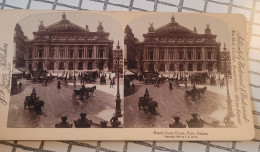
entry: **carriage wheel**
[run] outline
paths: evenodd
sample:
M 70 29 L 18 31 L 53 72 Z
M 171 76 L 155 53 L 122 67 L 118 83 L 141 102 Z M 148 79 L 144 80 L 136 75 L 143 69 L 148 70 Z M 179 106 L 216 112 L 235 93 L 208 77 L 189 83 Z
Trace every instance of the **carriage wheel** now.
M 139 110 L 144 110 L 142 109 L 141 108 L 141 103 L 142 102 L 138 101 L 138 106 Z
M 24 109 L 26 109 L 26 101 L 24 101 Z

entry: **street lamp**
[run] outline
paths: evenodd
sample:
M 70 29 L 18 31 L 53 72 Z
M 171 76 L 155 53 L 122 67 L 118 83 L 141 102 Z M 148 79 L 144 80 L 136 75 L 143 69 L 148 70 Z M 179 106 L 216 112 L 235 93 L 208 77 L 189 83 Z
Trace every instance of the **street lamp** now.
M 119 61 L 120 59 L 118 54 L 117 59 L 117 90 L 116 101 L 115 99 L 116 103 L 116 108 L 115 112 L 117 117 L 122 117 L 121 110 L 121 102 L 119 90 Z
M 226 80 L 227 94 L 227 115 L 231 117 L 235 116 L 234 115 L 232 108 L 232 101 L 230 96 L 228 84 L 227 69 L 227 65 L 226 65 L 228 53 L 229 53 L 226 49 L 225 45 L 224 47 L 224 62 L 225 60 L 224 64 L 225 76 Z

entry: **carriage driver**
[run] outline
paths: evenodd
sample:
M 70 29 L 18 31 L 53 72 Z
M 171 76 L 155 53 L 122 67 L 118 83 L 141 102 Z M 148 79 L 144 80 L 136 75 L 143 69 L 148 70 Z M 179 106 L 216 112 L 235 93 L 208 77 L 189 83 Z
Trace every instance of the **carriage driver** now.
M 144 97 L 147 101 L 149 98 L 149 93 L 147 87 L 144 95 Z
M 36 98 L 36 92 L 34 87 L 31 94 L 31 98 L 34 99 Z

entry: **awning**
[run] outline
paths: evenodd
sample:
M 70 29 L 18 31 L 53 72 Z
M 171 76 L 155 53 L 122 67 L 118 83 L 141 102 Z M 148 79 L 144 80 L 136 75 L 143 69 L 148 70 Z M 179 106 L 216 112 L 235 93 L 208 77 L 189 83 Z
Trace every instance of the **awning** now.
M 12 74 L 16 75 L 21 74 L 22 74 L 24 73 L 20 70 L 16 68 L 14 68 L 12 72 Z
M 131 72 L 131 71 L 127 69 L 124 71 L 124 75 L 135 75 L 135 73 Z

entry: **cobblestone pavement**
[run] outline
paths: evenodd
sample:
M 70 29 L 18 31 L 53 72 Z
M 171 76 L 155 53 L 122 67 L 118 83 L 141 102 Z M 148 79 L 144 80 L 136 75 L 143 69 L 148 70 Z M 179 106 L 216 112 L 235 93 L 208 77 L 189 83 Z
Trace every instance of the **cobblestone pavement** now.
M 180 121 L 184 123 L 192 118 L 190 113 L 198 113 L 201 118 L 210 124 L 213 121 L 218 120 L 221 126 L 224 126 L 223 120 L 225 116 L 226 112 L 226 88 L 220 88 L 220 86 L 211 86 L 207 84 L 205 85 L 198 85 L 195 87 L 199 88 L 207 86 L 207 90 L 205 94 L 205 98 L 200 99 L 195 101 L 189 100 L 184 100 L 185 87 L 182 83 L 178 88 L 176 85 L 173 85 L 173 90 L 169 90 L 168 86 L 168 81 L 162 84 L 158 88 L 151 85 L 146 85 L 142 82 L 135 80 L 130 83 L 134 83 L 136 87 L 135 92 L 131 95 L 125 97 L 125 112 L 124 119 L 125 127 L 155 128 L 157 127 L 168 128 L 170 123 L 173 123 L 173 116 L 179 116 L 181 117 Z M 158 102 L 157 115 L 152 115 L 147 112 L 138 109 L 138 103 L 139 97 L 144 96 L 145 91 L 146 87 L 148 89 L 150 96 L 153 100 Z M 189 82 L 187 90 L 191 90 L 191 86 Z M 212 126 L 206 125 L 207 128 Z
M 11 96 L 8 118 L 8 127 L 17 128 L 53 128 L 57 122 L 61 122 L 60 117 L 64 115 L 68 116 L 68 122 L 71 123 L 79 118 L 80 118 L 80 113 L 85 112 L 87 113 L 87 118 L 92 120 L 94 123 L 98 123 L 103 120 L 109 121 L 115 111 L 116 87 L 111 88 L 107 85 L 99 85 L 99 79 L 93 84 L 86 84 L 86 87 L 90 87 L 96 85 L 97 89 L 94 92 L 94 96 L 89 98 L 82 101 L 78 100 L 73 100 L 72 95 L 74 87 L 73 85 L 69 85 L 65 86 L 64 82 L 61 82 L 61 89 L 56 89 L 57 82 L 55 78 L 54 81 L 50 83 L 45 87 L 38 83 L 33 83 L 29 80 L 21 80 L 22 84 L 23 84 L 22 89 L 19 93 Z M 25 96 L 29 96 L 31 94 L 33 87 L 36 89 L 37 96 L 39 96 L 40 100 L 44 100 L 45 104 L 43 108 L 43 113 L 39 115 L 24 109 L 24 104 Z M 78 81 L 75 89 L 80 89 L 81 85 Z M 107 84 L 110 82 L 107 79 Z M 121 93 L 121 99 L 122 97 L 122 91 Z M 120 119 L 122 123 L 122 118 L 120 118 Z M 119 87 L 122 88 L 122 86 Z

